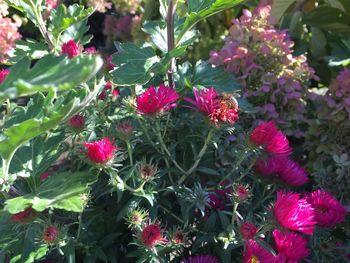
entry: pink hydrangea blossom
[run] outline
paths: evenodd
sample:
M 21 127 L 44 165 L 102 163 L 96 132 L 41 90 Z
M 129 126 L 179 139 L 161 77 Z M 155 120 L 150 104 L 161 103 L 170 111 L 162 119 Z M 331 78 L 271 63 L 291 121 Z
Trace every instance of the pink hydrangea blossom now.
M 277 229 L 275 229 L 272 234 L 274 238 L 275 242 L 276 250 L 277 248 L 278 253 L 282 254 L 286 260 L 285 262 L 298 262 L 309 255 L 310 253 L 309 249 L 307 247 L 308 243 L 308 239 L 305 238 L 298 234 L 294 232 L 291 232 L 283 233 Z
M 9 54 L 10 52 L 15 46 L 16 41 L 20 39 L 21 37 L 20 33 L 18 31 L 20 24 L 19 22 L 15 22 L 10 18 L 6 17 L 2 17 L 0 14 L 0 62 L 4 62 L 5 61 L 9 58 Z
M 263 122 L 254 129 L 250 135 L 250 141 L 254 143 L 254 144 L 258 146 L 262 146 L 265 151 L 270 154 L 275 155 L 282 156 L 286 156 L 290 155 L 291 151 L 288 140 L 284 134 L 278 129 L 273 121 Z
M 344 207 L 329 193 L 325 191 L 319 189 L 311 193 L 306 196 L 306 200 L 310 203 L 314 210 L 315 216 L 315 220 L 318 226 L 325 227 L 333 227 L 344 220 L 346 215 L 346 211 Z
M 299 193 L 277 191 L 277 199 L 274 205 L 273 209 L 273 213 L 276 220 L 281 227 L 291 230 L 299 231 L 308 235 L 312 235 L 316 224 L 315 218 L 315 214 L 314 210 L 311 205 L 305 198 L 301 198 Z
M 137 110 L 139 114 L 146 115 L 153 115 L 166 112 L 177 105 L 176 102 L 180 96 L 177 93 L 173 88 L 166 86 L 163 84 L 157 89 L 152 86 L 150 87 L 144 92 L 136 98 Z
M 254 262 L 265 263 L 270 263 L 274 262 L 275 258 L 273 254 L 272 254 L 267 250 L 259 245 L 256 241 L 252 240 L 248 240 L 245 244 L 245 250 L 243 256 L 243 263 L 250 263 Z

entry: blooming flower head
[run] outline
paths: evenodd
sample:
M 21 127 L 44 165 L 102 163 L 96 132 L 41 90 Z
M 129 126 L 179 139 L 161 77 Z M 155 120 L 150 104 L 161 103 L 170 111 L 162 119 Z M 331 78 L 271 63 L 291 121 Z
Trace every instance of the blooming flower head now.
M 117 149 L 117 147 L 107 138 L 100 139 L 102 140 L 91 142 L 84 142 L 83 146 L 84 145 L 87 149 L 86 153 L 90 161 L 96 164 L 104 164 L 113 159 L 115 153 Z
M 45 180 L 52 175 L 52 173 L 47 171 L 43 172 L 40 176 L 40 181 L 44 181 Z
M 243 255 L 243 263 L 270 263 L 274 262 L 275 256 L 267 250 L 259 245 L 256 241 L 252 240 L 247 240 L 245 246 L 245 251 Z
M 277 175 L 279 179 L 292 186 L 300 186 L 306 184 L 308 181 L 308 175 L 305 169 L 296 162 L 290 159 L 285 157 L 280 157 L 272 156 L 266 159 L 258 159 L 255 164 L 255 168 L 258 173 L 265 176 L 269 176 L 273 174 Z
M 275 242 L 276 250 L 277 248 L 278 253 L 283 255 L 285 259 L 289 260 L 292 262 L 298 262 L 309 255 L 310 253 L 309 249 L 307 248 L 308 240 L 295 232 L 283 233 L 277 229 L 275 229 L 272 234 L 274 238 Z
M 80 130 L 84 127 L 85 123 L 85 117 L 81 115 L 77 114 L 75 115 L 68 120 L 68 124 L 71 128 L 76 130 Z
M 241 236 L 245 239 L 250 239 L 254 238 L 258 231 L 256 225 L 249 222 L 245 222 L 240 226 L 240 230 Z
M 273 210 L 274 216 L 277 221 L 279 225 L 287 229 L 292 230 L 299 231 L 306 234 L 313 235 L 314 227 L 316 223 L 314 216 L 314 210 L 305 198 L 300 198 L 300 194 L 291 192 L 277 191 L 277 199 L 274 205 Z
M 0 84 L 4 82 L 7 76 L 10 72 L 8 69 L 1 69 L 0 72 Z
M 58 238 L 59 230 L 54 226 L 49 226 L 45 228 L 43 235 L 43 240 L 47 243 L 54 243 L 57 239 Z
M 30 221 L 35 212 L 34 211 L 31 207 L 29 207 L 25 209 L 25 210 L 12 215 L 11 219 L 16 222 L 25 222 Z
M 153 224 L 149 224 L 144 227 L 141 233 L 141 240 L 144 245 L 148 248 L 152 248 L 158 244 L 164 243 L 165 239 L 164 239 L 162 231 L 160 225 L 157 223 L 151 223 Z
M 188 258 L 180 262 L 183 263 L 220 263 L 220 262 L 216 257 L 208 255 L 198 255 L 200 256 L 196 256 Z
M 262 146 L 265 151 L 271 155 L 286 156 L 290 155 L 291 151 L 288 140 L 284 134 L 280 131 L 278 129 L 273 121 L 264 122 L 259 125 L 254 129 L 250 135 L 250 141 L 254 143 L 254 144 L 258 146 Z
M 344 207 L 329 193 L 320 189 L 313 192 L 306 196 L 306 200 L 310 203 L 314 210 L 315 216 L 315 220 L 318 226 L 325 227 L 334 227 L 335 225 L 344 221 L 346 215 L 346 211 Z
M 163 84 L 157 89 L 151 86 L 144 92 L 136 98 L 137 109 L 139 114 L 152 116 L 153 115 L 165 112 L 176 106 L 176 102 L 179 97 L 178 93 L 174 89 L 169 87 Z
M 18 31 L 19 26 L 20 28 L 20 23 L 18 22 L 13 22 L 11 18 L 6 17 L 2 17 L 0 13 L 0 62 L 6 61 L 9 57 L 9 53 L 15 46 L 16 41 L 20 39 L 21 37 L 20 33 Z
M 208 88 L 210 89 L 199 90 L 195 89 L 194 94 L 195 100 L 189 98 L 185 98 L 185 100 L 193 105 L 188 107 L 199 111 L 205 114 L 209 118 L 211 122 L 217 126 L 221 123 L 225 123 L 234 124 L 238 118 L 238 106 L 237 102 L 231 95 L 225 94 L 222 95 L 218 94 L 214 88 Z
M 68 55 L 69 58 L 73 58 L 77 56 L 81 53 L 81 48 L 79 44 L 78 44 L 73 40 L 69 40 L 69 41 L 63 44 L 61 49 L 61 53 L 64 54 Z

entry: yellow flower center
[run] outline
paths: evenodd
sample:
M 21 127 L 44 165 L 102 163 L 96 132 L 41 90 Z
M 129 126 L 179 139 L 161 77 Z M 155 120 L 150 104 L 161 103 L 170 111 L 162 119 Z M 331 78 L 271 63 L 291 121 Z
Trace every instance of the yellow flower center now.
M 251 263 L 259 263 L 260 262 L 257 256 L 253 255 L 251 259 Z

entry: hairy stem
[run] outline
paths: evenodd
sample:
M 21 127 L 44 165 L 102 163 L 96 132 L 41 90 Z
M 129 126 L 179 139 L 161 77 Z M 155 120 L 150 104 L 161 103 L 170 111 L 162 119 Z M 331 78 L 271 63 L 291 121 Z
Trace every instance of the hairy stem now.
M 168 52 L 170 52 L 175 47 L 175 43 L 174 30 L 175 32 L 174 23 L 174 17 L 176 10 L 177 0 L 169 0 L 167 16 L 167 40 Z M 173 78 L 173 74 L 175 71 L 176 63 L 175 58 L 172 58 L 170 62 L 167 75 L 168 75 L 168 78 L 169 86 L 175 88 L 175 84 Z

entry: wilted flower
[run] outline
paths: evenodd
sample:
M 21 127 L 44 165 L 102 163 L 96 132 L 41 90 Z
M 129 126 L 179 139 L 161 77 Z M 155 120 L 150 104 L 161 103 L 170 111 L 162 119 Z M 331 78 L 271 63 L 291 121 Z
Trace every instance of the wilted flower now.
M 189 102 L 195 106 L 188 106 L 188 107 L 199 111 L 205 114 L 210 120 L 214 125 L 218 126 L 222 123 L 228 123 L 232 125 L 235 123 L 238 118 L 238 105 L 236 100 L 231 95 L 225 94 L 222 95 L 218 94 L 214 88 L 208 88 L 210 89 L 200 90 L 195 89 L 194 92 L 195 100 L 189 98 L 185 98 L 185 101 Z
M 245 250 L 243 256 L 243 263 L 270 263 L 274 262 L 275 256 L 267 250 L 259 245 L 256 241 L 252 240 L 247 240 L 245 246 Z
M 25 209 L 25 210 L 12 215 L 11 219 L 16 222 L 22 222 L 22 223 L 30 221 L 33 216 L 34 216 L 35 212 L 31 207 L 29 207 Z
M 43 172 L 40 176 L 40 181 L 44 181 L 45 180 L 52 175 L 52 173 L 47 171 Z
M 335 225 L 344 221 L 346 215 L 346 211 L 344 207 L 329 193 L 325 191 L 319 189 L 311 193 L 306 196 L 306 200 L 310 203 L 314 210 L 315 216 L 315 220 L 318 226 L 325 227 L 334 227 Z
M 259 125 L 254 129 L 250 135 L 250 141 L 254 143 L 254 144 L 258 146 L 262 146 L 265 151 L 270 154 L 275 155 L 282 156 L 286 156 L 290 155 L 291 151 L 288 140 L 284 134 L 280 131 L 278 129 L 273 121 L 264 122 Z
M 258 231 L 256 225 L 249 222 L 244 222 L 240 227 L 240 232 L 244 240 L 245 239 L 253 239 L 256 235 Z
M 98 164 L 105 164 L 111 160 L 112 160 L 117 150 L 117 147 L 107 138 L 103 138 L 103 139 L 93 142 L 84 142 L 83 146 L 84 145 L 87 149 L 87 152 L 85 152 L 90 160 L 92 162 Z
M 142 230 L 141 235 L 141 240 L 144 245 L 148 248 L 152 248 L 158 244 L 160 244 L 164 243 L 165 239 L 163 236 L 163 234 L 160 225 L 157 223 L 147 224 Z
M 58 237 L 59 231 L 56 226 L 49 226 L 45 228 L 43 235 L 43 239 L 45 242 L 50 244 L 55 242 L 56 241 Z
M 274 174 L 280 179 L 286 183 L 292 186 L 300 186 L 306 184 L 308 181 L 308 175 L 305 169 L 296 162 L 288 158 L 284 157 L 277 157 L 273 156 L 266 159 L 258 159 L 255 164 L 255 168 L 257 172 L 265 176 L 269 176 Z
M 152 86 L 148 88 L 145 92 L 138 96 L 137 95 L 136 101 L 138 113 L 145 115 L 153 115 L 165 112 L 176 106 L 176 102 L 179 97 L 178 93 L 174 89 L 169 87 L 163 84 L 157 89 Z
M 0 72 L 0 84 L 4 82 L 7 76 L 10 72 L 8 69 L 1 69 Z
M 80 130 L 84 127 L 85 123 L 85 117 L 79 114 L 77 114 L 75 115 L 68 120 L 68 124 L 71 128 L 76 130 Z
M 81 53 L 81 48 L 79 44 L 78 44 L 73 40 L 69 40 L 69 41 L 63 44 L 61 49 L 61 53 L 64 54 L 68 55 L 69 58 L 73 58 L 77 56 Z
M 287 229 L 292 230 L 299 231 L 306 234 L 313 235 L 314 227 L 316 223 L 314 216 L 314 210 L 305 198 L 300 198 L 300 194 L 291 192 L 277 191 L 277 199 L 274 205 L 273 210 L 274 215 L 279 225 Z
M 275 229 L 272 234 L 274 238 L 277 251 L 281 254 L 288 260 L 292 262 L 298 262 L 309 255 L 310 253 L 309 249 L 307 248 L 308 240 L 300 235 L 297 234 L 293 232 L 285 233 L 286 234 L 283 233 L 277 229 Z
M 180 262 L 183 263 L 220 263 L 220 262 L 216 257 L 209 255 L 198 255 L 200 256 L 196 256 L 188 258 Z

